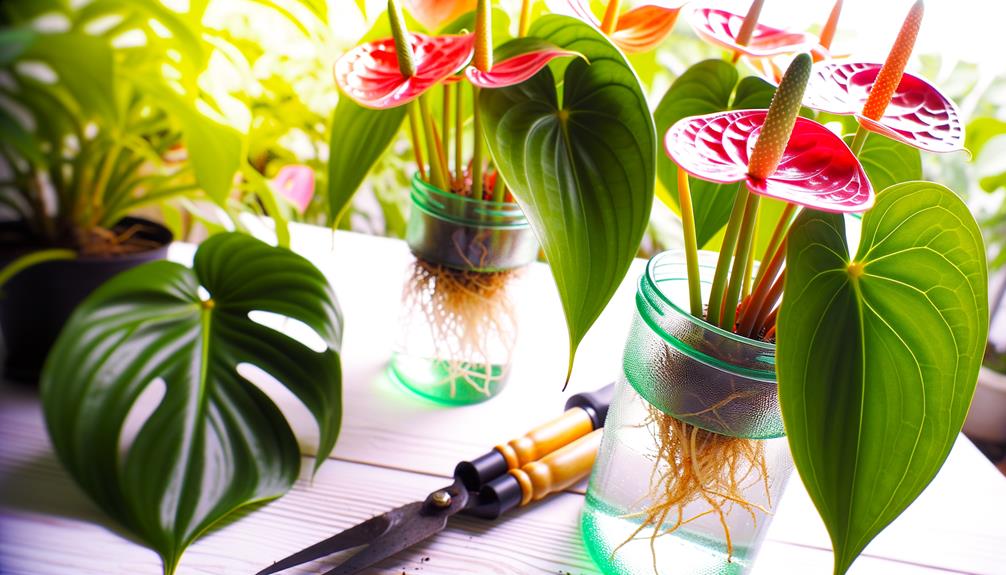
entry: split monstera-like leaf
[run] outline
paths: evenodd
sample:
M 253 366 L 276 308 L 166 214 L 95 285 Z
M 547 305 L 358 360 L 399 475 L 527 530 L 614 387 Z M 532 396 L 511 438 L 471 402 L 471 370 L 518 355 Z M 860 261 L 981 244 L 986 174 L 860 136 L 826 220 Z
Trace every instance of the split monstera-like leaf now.
M 401 106 L 417 98 L 429 89 L 462 70 L 474 55 L 475 34 L 435 36 L 411 33 L 409 42 L 414 56 L 415 74 L 410 77 L 404 76 L 399 67 L 394 38 L 382 39 L 360 45 L 343 55 L 335 64 L 335 79 L 343 93 L 365 108 L 384 109 Z
M 794 128 L 776 171 L 766 179 L 748 175 L 749 158 L 767 115 L 767 110 L 740 110 L 687 118 L 676 123 L 667 133 L 665 143 L 667 151 L 681 169 L 696 177 L 723 184 L 744 181 L 750 191 L 768 197 L 828 212 L 861 212 L 873 206 L 874 194 L 869 179 L 853 153 L 841 139 L 821 124 L 805 118 L 797 118 Z
M 780 400 L 786 431 L 796 467 L 831 536 L 835 554 L 835 574 L 844 573 L 863 548 L 922 492 L 939 470 L 955 442 L 971 403 L 988 329 L 987 270 L 981 232 L 965 204 L 948 188 L 929 182 L 907 182 L 879 192 L 876 207 L 863 217 L 861 242 L 855 258 L 849 256 L 842 216 L 804 210 L 789 232 L 785 293 L 778 321 L 777 366 Z
M 708 42 L 751 58 L 762 58 L 811 50 L 818 44 L 816 37 L 809 33 L 787 31 L 762 24 L 756 25 L 749 41 L 745 44 L 739 43 L 737 39 L 743 24 L 744 16 L 723 10 L 711 8 L 699 8 L 692 13 L 690 22 L 696 34 Z
M 303 257 L 233 232 L 208 238 L 197 251 L 193 269 L 165 261 L 150 263 L 117 276 L 89 296 L 74 313 L 49 356 L 41 378 L 42 404 L 56 455 L 81 487 L 102 509 L 162 556 L 165 573 L 172 573 L 185 547 L 212 525 L 238 507 L 281 496 L 300 474 L 301 456 L 293 432 L 274 402 L 236 370 L 246 363 L 268 372 L 304 404 L 318 424 L 320 439 L 315 461 L 320 466 L 334 446 L 341 421 L 341 313 L 327 279 Z M 251 312 L 266 312 L 297 320 L 313 330 L 322 343 L 316 350 L 248 318 Z M 123 428 L 140 395 L 156 400 L 151 388 L 163 387 L 163 394 L 129 446 L 121 447 Z M 208 300 L 200 296 L 200 285 L 210 294 Z
M 889 104 L 879 120 L 874 120 L 861 114 L 882 66 L 877 63 L 824 63 L 816 66 L 807 87 L 804 100 L 806 106 L 833 114 L 852 115 L 868 130 L 920 149 L 932 152 L 951 152 L 964 150 L 964 130 L 956 105 L 936 88 L 923 79 L 908 73 L 903 74 Z
M 627 53 L 633 53 L 649 51 L 659 45 L 671 32 L 685 2 L 679 1 L 648 1 L 618 16 L 617 23 L 609 36 L 613 43 Z M 565 0 L 570 12 L 582 20 L 600 28 L 602 23 L 594 14 L 590 6 L 590 0 Z
M 524 83 L 504 89 L 482 91 L 480 102 L 486 138 L 496 166 L 529 220 L 548 258 L 561 298 L 569 332 L 571 365 L 577 346 L 618 287 L 636 253 L 650 216 L 655 184 L 656 138 L 653 121 L 638 78 L 618 49 L 597 29 L 572 17 L 549 15 L 536 20 L 529 35 L 584 56 L 567 65 L 560 89 L 550 68 L 545 68 Z

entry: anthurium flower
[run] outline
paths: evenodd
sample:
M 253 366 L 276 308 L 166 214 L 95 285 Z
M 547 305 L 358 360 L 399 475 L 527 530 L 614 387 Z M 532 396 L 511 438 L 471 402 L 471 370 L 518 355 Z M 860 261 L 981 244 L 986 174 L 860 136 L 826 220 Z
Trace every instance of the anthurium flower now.
M 620 0 L 609 0 L 609 10 L 614 11 L 612 15 L 606 15 L 605 23 L 598 19 L 590 9 L 590 0 L 565 0 L 568 10 L 575 16 L 599 28 L 608 35 L 614 44 L 624 51 L 629 53 L 649 51 L 659 45 L 671 31 L 685 2 L 653 0 L 645 2 L 621 14 L 616 13 L 620 6 Z
M 409 45 L 412 51 L 413 75 L 409 76 L 402 72 L 394 38 L 387 38 L 360 45 L 343 55 L 335 64 L 335 79 L 341 90 L 349 97 L 362 106 L 377 109 L 392 108 L 403 105 L 415 99 L 434 86 L 462 70 L 474 55 L 475 34 L 432 36 L 416 33 L 409 33 Z
M 872 187 L 857 158 L 841 139 L 821 124 L 797 116 L 811 69 L 811 57 L 802 53 L 792 63 L 784 76 L 768 110 L 747 110 L 724 112 L 682 119 L 672 126 L 665 138 L 666 151 L 679 167 L 695 177 L 718 183 L 745 182 L 750 192 L 819 210 L 834 212 L 857 212 L 871 208 L 874 199 Z
M 477 0 L 404 0 L 405 7 L 412 16 L 429 31 L 436 31 L 464 14 L 475 10 Z
M 301 215 L 305 212 L 310 203 L 315 191 L 315 171 L 307 165 L 288 165 L 283 167 L 272 181 L 272 184 L 282 197 L 291 202 Z
M 761 24 L 755 24 L 750 33 L 750 40 L 744 41 L 743 36 L 744 16 L 723 10 L 711 8 L 701 8 L 694 11 L 689 20 L 696 34 L 706 41 L 750 58 L 763 58 L 809 50 L 818 44 L 817 38 L 810 33 L 788 31 Z
M 492 64 L 488 70 L 482 70 L 475 66 L 469 66 L 464 73 L 471 83 L 482 88 L 501 88 L 521 83 L 533 76 L 552 60 L 559 57 L 574 56 L 582 56 L 576 52 L 563 49 L 537 38 L 518 38 L 506 43 L 497 50 L 496 57 L 501 60 Z

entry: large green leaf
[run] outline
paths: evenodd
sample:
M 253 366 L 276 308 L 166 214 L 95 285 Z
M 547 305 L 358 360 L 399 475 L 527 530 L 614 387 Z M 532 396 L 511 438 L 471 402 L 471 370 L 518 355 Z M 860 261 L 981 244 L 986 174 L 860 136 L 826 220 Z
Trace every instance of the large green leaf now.
M 921 180 L 923 175 L 920 150 L 880 135 L 870 134 L 858 156 L 869 179 L 875 190 L 882 190 L 902 182 Z M 852 135 L 846 137 L 847 142 L 852 140 Z
M 407 106 L 383 110 L 372 110 L 360 106 L 347 97 L 341 97 L 337 105 L 332 120 L 330 150 L 328 170 L 329 224 L 336 226 L 350 204 L 353 196 L 368 173 L 396 136 L 406 114 Z
M 722 60 L 706 60 L 692 66 L 676 80 L 665 94 L 654 113 L 657 133 L 662 136 L 679 119 L 734 109 L 768 108 L 776 88 L 761 79 L 751 76 L 739 81 L 739 75 L 735 67 Z M 698 247 L 705 246 L 727 222 L 740 184 L 718 184 L 692 177 L 688 180 L 692 196 Z M 677 166 L 665 153 L 658 155 L 657 171 L 664 193 L 658 194 L 663 202 L 675 208 L 678 202 L 677 181 Z M 770 228 L 774 221 L 764 227 Z
M 37 61 L 44 63 L 56 74 L 59 83 L 79 105 L 78 113 L 85 118 L 102 117 L 112 121 L 118 116 L 114 88 L 115 69 L 112 49 L 106 40 L 80 33 L 69 32 L 54 34 L 37 34 L 35 40 L 22 54 L 21 59 L 26 62 Z
M 578 344 L 615 292 L 635 255 L 648 221 L 654 193 L 656 144 L 655 127 L 638 79 L 620 51 L 590 25 L 569 17 L 551 15 L 540 18 L 532 25 L 529 35 L 583 55 L 569 63 L 564 72 L 561 99 L 550 67 L 520 85 L 498 90 L 483 90 L 480 99 L 486 138 L 497 167 L 520 204 L 544 250 L 560 293 L 569 332 L 570 368 Z
M 962 426 L 972 398 L 988 329 L 987 271 L 981 234 L 965 204 L 949 189 L 930 182 L 908 182 L 880 192 L 876 206 L 863 217 L 862 241 L 855 259 L 849 259 L 842 216 L 804 210 L 790 230 L 785 294 L 778 322 L 777 367 L 782 413 L 795 464 L 829 531 L 835 551 L 835 573 L 843 573 L 866 545 L 922 492 L 944 462 Z
M 236 370 L 240 364 L 251 364 L 272 375 L 305 405 L 318 423 L 320 438 L 316 465 L 324 461 L 336 441 L 341 419 L 341 314 L 326 278 L 303 257 L 234 232 L 210 237 L 197 251 L 193 269 L 163 261 L 147 264 L 113 278 L 87 298 L 74 313 L 51 352 L 42 375 L 41 392 L 46 421 L 57 455 L 81 487 L 109 514 L 162 556 L 167 574 L 173 571 L 185 547 L 215 522 L 241 506 L 282 495 L 298 477 L 301 459 L 293 432 L 275 403 Z M 255 311 L 278 314 L 309 326 L 325 344 L 318 351 L 248 318 Z M 163 380 L 163 397 L 143 423 L 131 445 L 120 451 L 120 433 L 138 397 Z M 209 299 L 200 298 L 200 284 L 209 293 Z

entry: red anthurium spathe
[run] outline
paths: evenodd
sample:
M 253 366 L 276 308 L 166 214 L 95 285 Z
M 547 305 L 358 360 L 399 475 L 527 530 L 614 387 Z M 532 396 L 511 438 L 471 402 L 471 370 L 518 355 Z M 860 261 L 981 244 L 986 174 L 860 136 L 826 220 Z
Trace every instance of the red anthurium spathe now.
M 816 37 L 808 33 L 788 31 L 757 23 L 747 44 L 739 43 L 737 39 L 744 22 L 744 16 L 723 10 L 711 8 L 700 8 L 693 12 L 689 22 L 700 37 L 709 42 L 748 57 L 761 58 L 809 50 L 818 44 Z
M 464 14 L 475 10 L 477 0 L 404 0 L 404 5 L 410 14 L 429 31 L 436 31 Z
M 280 195 L 292 203 L 299 213 L 303 214 L 306 210 L 310 203 L 315 191 L 315 174 L 313 169 L 305 165 L 287 165 L 282 168 L 272 182 Z
M 358 46 L 345 54 L 335 63 L 335 76 L 337 84 L 346 95 L 362 106 L 377 109 L 393 108 L 410 102 L 432 87 L 461 71 L 473 56 L 475 39 L 474 34 L 435 36 L 411 33 L 409 42 L 414 55 L 415 74 L 410 77 L 404 76 L 399 67 L 394 38 L 382 39 Z
M 956 105 L 925 80 L 908 73 L 904 74 L 882 116 L 877 121 L 861 114 L 881 67 L 879 63 L 826 63 L 816 65 L 805 93 L 804 104 L 815 109 L 839 115 L 855 115 L 860 124 L 869 130 L 923 150 L 934 152 L 951 152 L 964 150 L 964 131 Z
M 874 192 L 865 172 L 849 148 L 839 137 L 817 122 L 798 117 L 777 169 L 768 178 L 758 178 L 748 174 L 749 159 L 767 115 L 767 110 L 742 110 L 685 118 L 673 125 L 665 137 L 665 149 L 677 165 L 697 178 L 720 183 L 746 182 L 748 189 L 757 194 L 823 211 L 844 213 L 865 211 L 874 204 Z
M 496 56 L 499 60 L 491 65 L 490 70 L 481 70 L 473 65 L 466 68 L 465 75 L 471 83 L 482 88 L 496 89 L 518 84 L 533 76 L 555 58 L 570 56 L 581 56 L 578 53 L 560 48 L 552 44 L 533 38 L 520 38 L 507 43 L 497 51 Z
M 685 1 L 666 1 L 652 0 L 643 3 L 619 15 L 614 28 L 609 35 L 613 43 L 625 52 L 631 53 L 648 51 L 659 45 L 673 29 Z M 601 29 L 602 23 L 590 9 L 590 0 L 565 0 L 570 12 L 577 17 Z

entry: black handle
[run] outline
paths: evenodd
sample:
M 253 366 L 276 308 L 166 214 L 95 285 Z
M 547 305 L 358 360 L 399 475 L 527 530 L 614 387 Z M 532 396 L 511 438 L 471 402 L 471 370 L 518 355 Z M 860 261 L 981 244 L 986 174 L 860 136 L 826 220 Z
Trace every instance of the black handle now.
M 575 394 L 568 399 L 565 405 L 566 410 L 576 407 L 584 409 L 590 415 L 595 430 L 604 426 L 604 422 L 614 394 L 614 382 L 607 385 L 594 391 Z

